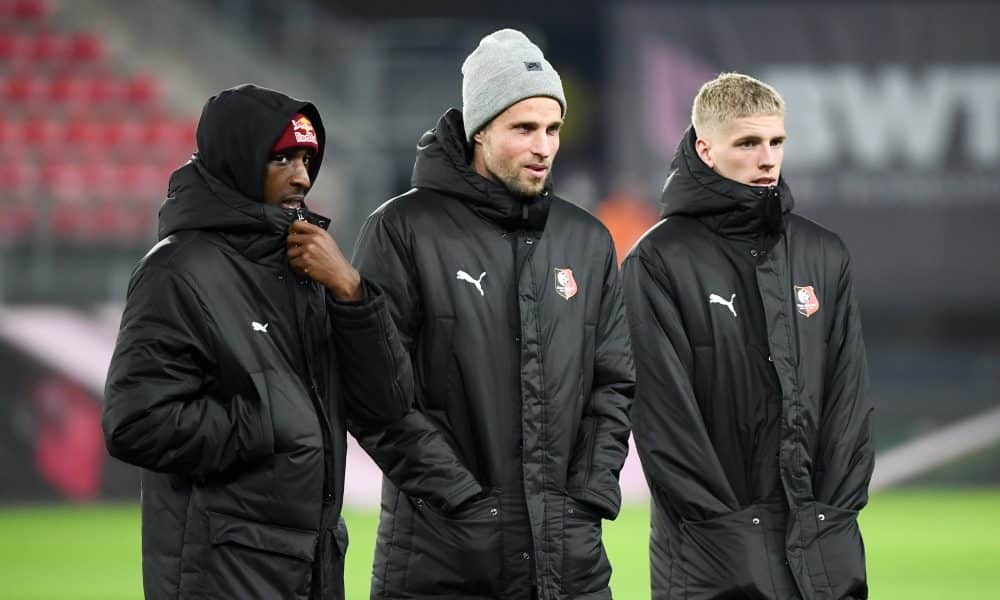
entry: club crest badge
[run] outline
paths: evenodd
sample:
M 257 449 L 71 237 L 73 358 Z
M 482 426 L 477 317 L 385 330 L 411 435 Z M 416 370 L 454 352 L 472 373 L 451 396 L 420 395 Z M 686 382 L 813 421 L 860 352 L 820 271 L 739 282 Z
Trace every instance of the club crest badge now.
M 806 317 L 810 317 L 820 309 L 820 305 L 813 286 L 799 286 L 795 285 L 794 289 L 796 301 L 796 306 L 799 313 Z
M 554 268 L 555 291 L 566 300 L 568 300 L 577 294 L 578 287 L 572 272 L 571 268 Z

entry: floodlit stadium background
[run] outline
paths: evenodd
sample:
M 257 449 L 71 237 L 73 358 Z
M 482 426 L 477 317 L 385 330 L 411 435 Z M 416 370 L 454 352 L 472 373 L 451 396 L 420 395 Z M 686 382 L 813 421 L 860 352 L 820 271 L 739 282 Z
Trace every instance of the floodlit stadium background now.
M 520 28 L 541 45 L 564 80 L 569 108 L 554 172 L 556 192 L 596 213 L 614 232 L 620 256 L 657 217 L 659 190 L 698 85 L 723 70 L 740 70 L 775 84 L 788 103 L 786 174 L 801 213 L 838 231 L 850 246 L 869 352 L 879 454 L 873 500 L 862 516 L 873 598 L 1000 598 L 1000 173 L 1000 45 L 987 24 L 1000 22 L 1000 8 L 987 3 L 579 2 L 508 1 L 492 7 L 469 2 L 307 1 L 279 3 L 250 0 L 0 0 L 0 456 L 0 598 L 140 598 L 137 476 L 133 469 L 106 457 L 100 431 L 101 392 L 130 270 L 155 239 L 156 215 L 170 171 L 189 157 L 201 103 L 216 91 L 248 80 L 316 102 L 328 126 L 327 160 L 309 202 L 335 220 L 331 232 L 349 254 L 363 216 L 407 187 L 417 139 L 448 106 L 460 106 L 460 63 L 484 34 L 505 26 Z M 645 484 L 633 452 L 621 477 L 627 508 L 605 529 L 616 598 L 648 598 L 646 540 L 648 515 Z M 379 485 L 378 470 L 353 445 L 348 468 L 349 598 L 366 598 Z

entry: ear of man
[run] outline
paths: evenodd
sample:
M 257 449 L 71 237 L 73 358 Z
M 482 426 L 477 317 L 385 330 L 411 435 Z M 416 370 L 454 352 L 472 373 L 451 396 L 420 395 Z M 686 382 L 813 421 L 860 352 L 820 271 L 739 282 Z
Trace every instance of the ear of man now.
M 710 152 L 711 148 L 711 144 L 708 140 L 698 137 L 695 143 L 696 152 L 705 164 L 714 169 L 714 162 L 711 157 Z

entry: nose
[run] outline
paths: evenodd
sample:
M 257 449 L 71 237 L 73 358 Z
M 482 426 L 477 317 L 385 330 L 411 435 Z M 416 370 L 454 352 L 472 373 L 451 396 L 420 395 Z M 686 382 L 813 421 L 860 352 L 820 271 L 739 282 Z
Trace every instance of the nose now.
M 772 169 L 777 163 L 777 150 L 768 144 L 761 144 L 762 149 L 758 161 L 760 169 Z
M 311 183 L 308 171 L 304 162 L 300 159 L 296 159 L 293 164 L 290 182 L 291 185 L 302 188 L 304 190 L 308 190 Z
M 539 130 L 533 137 L 531 149 L 532 153 L 543 158 L 548 158 L 552 152 L 554 142 L 545 130 Z

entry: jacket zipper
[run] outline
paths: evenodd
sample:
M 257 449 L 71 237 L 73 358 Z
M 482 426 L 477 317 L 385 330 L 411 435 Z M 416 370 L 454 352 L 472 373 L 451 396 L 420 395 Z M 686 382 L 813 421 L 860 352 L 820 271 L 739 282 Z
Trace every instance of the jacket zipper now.
M 298 283 L 294 276 L 287 279 L 293 310 L 295 314 L 295 320 L 305 373 L 308 379 L 310 399 L 319 417 L 324 448 L 323 453 L 324 471 L 323 504 L 332 501 L 334 491 L 333 460 L 329 454 L 332 450 L 332 429 L 327 413 L 319 394 L 319 390 L 309 357 L 308 346 L 306 342 L 307 330 L 298 306 L 296 287 L 312 287 L 307 283 Z

